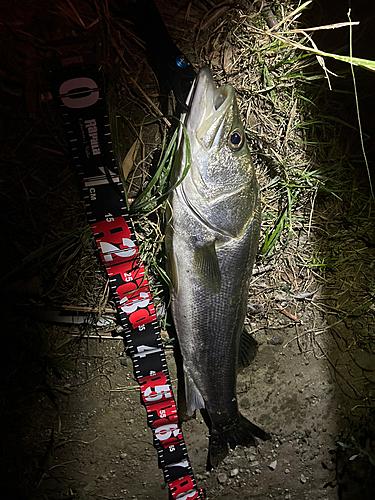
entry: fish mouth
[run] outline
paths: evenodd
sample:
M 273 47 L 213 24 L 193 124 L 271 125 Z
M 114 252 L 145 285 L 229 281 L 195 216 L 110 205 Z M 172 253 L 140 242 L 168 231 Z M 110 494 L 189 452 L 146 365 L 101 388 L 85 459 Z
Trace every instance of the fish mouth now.
M 210 69 L 206 66 L 201 68 L 195 80 L 190 107 L 190 111 L 187 124 L 187 130 L 201 146 L 207 151 L 213 148 L 219 141 L 221 134 L 225 117 L 234 100 L 234 91 L 232 85 L 226 85 L 216 88 Z

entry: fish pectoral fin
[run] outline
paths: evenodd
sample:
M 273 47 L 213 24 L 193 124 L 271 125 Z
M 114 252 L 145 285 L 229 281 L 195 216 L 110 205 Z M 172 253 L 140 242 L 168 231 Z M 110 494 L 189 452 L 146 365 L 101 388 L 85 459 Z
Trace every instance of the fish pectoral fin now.
M 171 281 L 172 289 L 175 294 L 177 294 L 179 285 L 179 281 L 178 268 L 177 260 L 175 254 L 171 254 L 168 264 L 168 274 Z
M 215 246 L 215 240 L 195 245 L 193 261 L 195 275 L 199 281 L 207 291 L 214 294 L 218 294 L 221 289 L 221 273 Z
M 198 409 L 204 408 L 205 404 L 203 398 L 191 377 L 185 372 L 185 390 L 186 398 L 187 412 L 189 416 L 192 416 L 195 410 Z

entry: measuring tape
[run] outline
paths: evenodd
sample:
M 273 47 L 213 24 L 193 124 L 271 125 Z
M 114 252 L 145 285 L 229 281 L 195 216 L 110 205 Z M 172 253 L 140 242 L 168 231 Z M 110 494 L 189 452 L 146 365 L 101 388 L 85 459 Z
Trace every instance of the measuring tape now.
M 197 489 L 179 422 L 158 324 L 143 264 L 139 261 L 139 250 L 127 209 L 124 192 L 113 152 L 108 114 L 99 70 L 94 55 L 84 56 L 80 55 L 50 59 L 45 63 L 51 77 L 53 95 L 60 106 L 74 165 L 81 182 L 88 221 L 92 228 L 101 258 L 109 277 L 109 281 L 125 333 L 124 338 L 132 358 L 135 377 L 139 382 L 142 400 L 147 412 L 147 422 L 153 433 L 153 443 L 158 455 L 158 461 L 173 500 L 185 500 L 204 499 L 203 489 Z

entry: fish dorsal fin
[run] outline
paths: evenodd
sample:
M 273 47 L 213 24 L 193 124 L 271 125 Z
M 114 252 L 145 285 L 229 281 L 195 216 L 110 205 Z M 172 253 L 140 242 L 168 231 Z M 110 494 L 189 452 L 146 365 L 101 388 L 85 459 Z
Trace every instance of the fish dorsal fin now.
M 247 367 L 255 357 L 258 348 L 258 344 L 251 334 L 244 329 L 242 333 L 240 338 L 239 351 L 239 355 L 238 360 L 240 369 Z
M 195 246 L 193 262 L 194 264 L 194 271 L 198 280 L 207 291 L 213 294 L 218 294 L 221 289 L 221 273 L 215 246 L 215 240 L 203 243 L 200 243 Z

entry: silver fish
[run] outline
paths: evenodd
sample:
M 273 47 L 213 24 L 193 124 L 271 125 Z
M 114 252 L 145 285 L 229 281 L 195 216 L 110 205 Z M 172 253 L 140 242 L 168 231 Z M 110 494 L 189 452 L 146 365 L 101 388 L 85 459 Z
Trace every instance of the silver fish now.
M 233 449 L 237 444 L 254 445 L 254 436 L 267 440 L 270 436 L 239 413 L 236 392 L 236 380 L 248 294 L 249 283 L 259 239 L 260 223 L 260 205 L 258 185 L 239 115 L 234 89 L 230 84 L 216 89 L 209 67 L 204 67 L 198 73 L 190 99 L 190 110 L 185 123 L 191 150 L 191 164 L 187 175 L 172 192 L 169 200 L 170 210 L 166 233 L 167 264 L 172 283 L 171 298 L 172 314 L 183 358 L 187 411 L 190 416 L 198 408 L 206 408 L 211 422 L 209 461 L 215 467 L 228 453 L 228 443 Z M 186 144 L 181 133 L 178 156 L 173 167 L 172 183 L 181 180 L 187 155 Z

